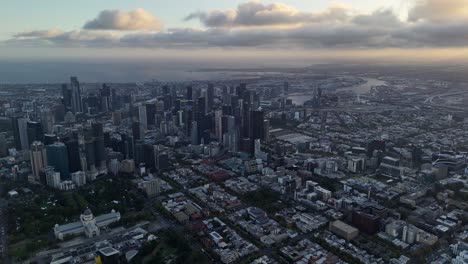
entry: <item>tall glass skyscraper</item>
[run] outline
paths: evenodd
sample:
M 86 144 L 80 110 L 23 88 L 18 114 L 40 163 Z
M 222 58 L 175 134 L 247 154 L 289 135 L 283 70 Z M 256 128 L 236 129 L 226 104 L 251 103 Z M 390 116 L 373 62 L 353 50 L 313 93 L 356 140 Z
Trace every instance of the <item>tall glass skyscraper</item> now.
M 69 165 L 67 148 L 65 144 L 61 143 L 54 143 L 54 144 L 46 146 L 47 158 L 48 165 L 54 167 L 56 171 L 60 172 L 62 180 L 63 179 L 68 179 L 70 174 L 69 171 Z

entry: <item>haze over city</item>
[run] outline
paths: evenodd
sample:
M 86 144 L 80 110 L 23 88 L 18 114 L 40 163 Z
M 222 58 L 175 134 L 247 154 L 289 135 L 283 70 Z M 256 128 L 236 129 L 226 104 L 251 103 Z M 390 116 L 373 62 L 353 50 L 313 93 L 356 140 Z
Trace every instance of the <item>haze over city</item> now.
M 151 58 L 150 67 L 161 70 L 153 64 L 172 65 L 183 70 L 195 70 L 200 66 L 236 68 L 241 67 L 282 66 L 295 67 L 309 64 L 356 60 L 360 61 L 401 62 L 451 62 L 464 63 L 468 57 L 466 32 L 468 21 L 467 0 L 429 1 L 369 0 L 335 1 L 320 0 L 312 1 L 221 1 L 207 0 L 194 2 L 136 1 L 93 1 L 89 0 L 71 3 L 48 0 L 37 2 L 22 0 L 4 3 L 0 15 L 5 22 L 0 27 L 0 66 L 7 79 L 1 81 L 56 81 L 59 74 L 53 75 L 45 70 L 60 71 L 63 67 L 48 68 L 47 65 L 70 64 L 80 73 L 87 73 L 81 66 L 106 74 L 111 74 L 94 65 L 118 65 L 122 70 L 133 71 L 133 65 L 145 65 L 145 61 L 139 60 Z M 11 70 L 22 67 L 33 68 L 32 77 L 7 77 L 14 74 Z M 143 76 L 141 72 L 132 72 L 127 76 L 140 82 L 144 78 L 151 78 L 150 73 Z M 36 66 L 35 62 L 45 63 L 44 69 Z M 12 66 L 7 70 L 10 61 Z
M 0 263 L 10 264 L 306 264 L 468 264 L 468 0 L 202 0 L 196 1 L 118 0 L 42 1 L 18 0 L 2 2 L 0 14 Z

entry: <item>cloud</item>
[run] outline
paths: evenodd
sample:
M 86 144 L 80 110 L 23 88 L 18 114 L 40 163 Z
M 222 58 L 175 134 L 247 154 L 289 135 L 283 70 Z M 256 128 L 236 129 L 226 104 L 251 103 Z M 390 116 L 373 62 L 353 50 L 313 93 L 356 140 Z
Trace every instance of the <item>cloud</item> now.
M 159 19 L 143 9 L 139 8 L 138 9 L 132 10 L 128 12 L 117 10 L 105 10 L 100 12 L 97 18 L 87 22 L 83 27 L 84 29 L 95 30 L 120 30 L 124 31 L 131 30 L 152 30 L 159 31 L 163 29 L 163 24 Z
M 239 5 L 236 10 L 217 10 L 206 12 L 197 12 L 188 15 L 185 20 L 199 19 L 206 27 L 243 27 L 266 26 L 273 26 L 296 25 L 304 23 L 314 23 L 328 21 L 328 22 L 343 21 L 348 18 L 348 10 L 343 7 L 335 6 L 321 13 L 302 12 L 291 6 L 283 3 L 274 3 L 266 5 L 256 1 L 250 1 Z
M 132 30 L 128 32 L 122 29 L 140 28 L 143 26 L 129 26 L 127 22 L 118 23 L 111 19 L 100 19 L 108 12 L 114 13 L 119 11 L 103 11 L 97 19 L 87 23 L 84 29 L 68 31 L 55 30 L 44 30 L 24 32 L 16 34 L 7 42 L 12 45 L 74 47 L 131 48 L 165 49 L 222 48 L 281 49 L 285 50 L 296 49 L 358 49 L 401 48 L 435 48 L 468 47 L 468 19 L 460 15 L 450 19 L 433 19 L 426 10 L 424 17 L 421 10 L 433 8 L 433 0 L 418 3 L 409 12 L 414 16 L 406 21 L 399 18 L 392 10 L 380 9 L 368 14 L 360 14 L 345 8 L 333 7 L 321 13 L 307 13 L 299 11 L 293 7 L 280 3 L 265 5 L 255 1 L 239 5 L 236 10 L 221 11 L 217 10 L 192 14 L 187 19 L 199 18 L 206 28 L 172 28 L 162 31 L 148 30 L 145 26 L 143 30 Z M 110 28 L 119 30 L 89 30 L 90 27 L 94 29 Z M 89 26 L 99 19 L 99 26 Z
M 417 21 L 421 20 L 438 22 L 445 21 L 452 21 L 462 19 L 468 19 L 468 0 L 419 0 L 414 7 L 410 9 L 408 16 L 409 21 Z
M 51 29 L 49 30 L 37 30 L 21 32 L 14 35 L 14 38 L 45 38 L 57 36 L 64 33 L 62 32 L 64 31 L 57 29 Z

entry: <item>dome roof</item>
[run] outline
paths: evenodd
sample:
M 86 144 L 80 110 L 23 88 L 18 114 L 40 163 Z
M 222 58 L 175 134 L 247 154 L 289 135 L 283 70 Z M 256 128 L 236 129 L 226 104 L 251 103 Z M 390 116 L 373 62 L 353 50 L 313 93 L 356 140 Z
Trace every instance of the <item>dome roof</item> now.
M 89 216 L 93 215 L 91 210 L 88 208 L 87 207 L 83 213 L 84 216 Z

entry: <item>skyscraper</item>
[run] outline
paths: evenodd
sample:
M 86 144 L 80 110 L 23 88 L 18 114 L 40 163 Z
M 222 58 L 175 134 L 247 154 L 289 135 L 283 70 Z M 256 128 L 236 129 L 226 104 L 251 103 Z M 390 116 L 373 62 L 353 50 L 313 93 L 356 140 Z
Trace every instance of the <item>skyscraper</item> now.
M 222 143 L 223 139 L 223 134 L 222 127 L 223 121 L 222 123 L 223 111 L 219 109 L 220 110 L 216 110 L 215 113 L 214 118 L 215 116 L 215 134 L 219 142 Z
M 251 114 L 250 123 L 251 121 L 250 128 L 250 132 L 251 130 L 250 136 L 252 140 L 259 139 L 264 140 L 265 133 L 264 132 L 264 113 L 260 108 L 259 110 L 255 110 L 250 112 Z
M 213 106 L 214 102 L 214 85 L 212 84 L 208 84 L 206 99 L 207 103 L 206 102 L 207 112 L 210 112 Z
M 70 90 L 67 85 L 68 84 L 63 84 L 62 87 L 62 103 L 65 107 L 66 112 L 67 111 L 70 111 L 72 107 L 72 95 Z
M 81 95 L 81 90 L 79 82 L 77 78 L 78 77 L 71 77 L 71 85 L 70 83 L 71 91 L 71 96 L 72 112 L 74 113 L 83 112 L 82 102 Z
M 7 148 L 7 143 L 5 133 L 0 133 L 0 158 L 7 156 L 8 149 Z
M 147 125 L 155 125 L 155 119 L 156 109 L 156 105 L 153 103 L 147 103 L 146 105 L 145 103 L 146 110 L 146 114 L 147 122 L 146 120 Z
M 53 128 L 55 118 L 53 112 L 48 109 L 42 109 L 40 113 L 40 114 L 41 123 L 43 127 L 45 133 L 51 133 Z
M 29 149 L 28 133 L 27 128 L 27 124 L 28 120 L 26 118 L 20 117 L 13 117 L 12 120 L 12 124 L 15 143 L 15 146 L 17 150 L 24 150 Z
M 186 100 L 193 100 L 193 90 L 191 86 L 187 86 L 186 89 Z
M 105 161 L 105 149 L 104 140 L 103 125 L 100 123 L 93 123 L 92 126 L 94 141 L 95 161 L 96 167 L 100 168 L 106 166 Z
M 142 129 L 145 131 L 147 128 L 148 123 L 146 122 L 148 121 L 147 118 L 146 106 L 145 105 L 141 105 L 138 107 L 139 117 L 139 121 Z
M 194 145 L 199 145 L 199 142 L 198 137 L 199 139 L 198 130 L 198 126 L 197 121 L 193 121 L 191 127 L 191 135 L 190 133 L 191 139 L 191 144 Z
M 34 178 L 38 181 L 40 181 L 40 172 L 43 168 L 47 166 L 47 160 L 46 149 L 43 143 L 38 141 L 32 142 L 30 155 L 31 161 L 31 165 L 32 171 Z
M 67 141 L 66 140 L 65 144 L 67 148 L 67 154 L 69 162 L 69 169 L 71 173 L 78 172 L 76 171 L 81 171 L 81 165 L 80 156 L 79 145 L 78 141 L 74 139 L 71 139 Z
M 42 124 L 38 122 L 32 121 L 28 121 L 27 124 L 27 128 L 28 142 L 30 146 L 34 141 L 39 141 L 43 142 L 44 138 L 44 133 Z
M 62 143 L 54 143 L 54 144 L 46 146 L 47 160 L 47 164 L 50 166 L 54 167 L 56 171 L 60 172 L 61 177 L 65 179 L 68 179 L 69 175 L 69 165 L 67 149 L 66 145 Z

